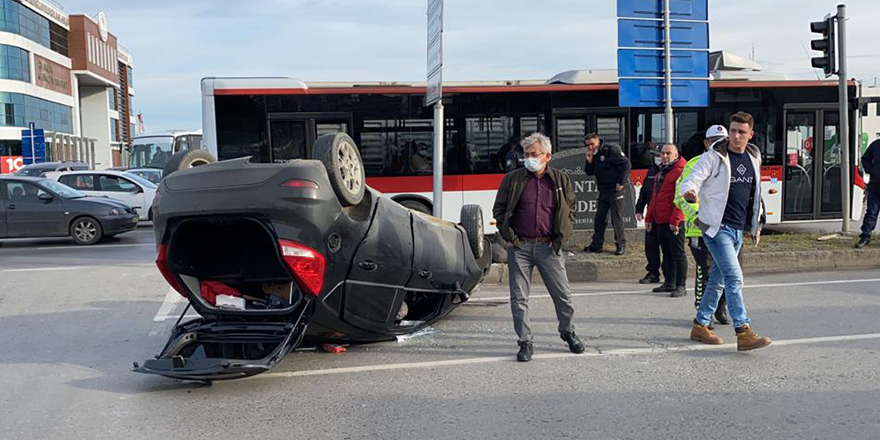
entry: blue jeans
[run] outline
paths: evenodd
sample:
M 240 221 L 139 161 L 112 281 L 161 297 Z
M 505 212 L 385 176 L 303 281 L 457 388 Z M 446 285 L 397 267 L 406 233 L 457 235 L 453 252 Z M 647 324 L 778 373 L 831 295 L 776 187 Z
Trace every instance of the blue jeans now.
M 710 271 L 709 278 L 696 317 L 696 321 L 703 325 L 708 325 L 718 306 L 719 299 L 723 290 L 726 297 L 727 307 L 735 329 L 749 323 L 742 296 L 743 274 L 737 256 L 743 244 L 743 231 L 723 225 L 714 238 L 704 234 L 703 239 L 714 261 Z
M 878 217 L 878 211 L 880 211 L 880 190 L 874 190 L 869 188 L 867 192 L 867 203 L 866 212 L 864 216 L 861 231 L 860 238 L 864 240 L 870 240 L 872 232 L 873 232 L 876 226 Z

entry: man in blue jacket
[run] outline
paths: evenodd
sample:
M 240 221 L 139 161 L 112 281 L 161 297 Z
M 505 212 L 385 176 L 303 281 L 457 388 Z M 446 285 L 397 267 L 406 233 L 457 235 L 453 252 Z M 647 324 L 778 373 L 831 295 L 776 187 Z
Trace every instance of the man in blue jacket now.
M 854 247 L 861 248 L 869 244 L 871 240 L 871 235 L 876 226 L 878 217 L 878 212 L 880 212 L 880 139 L 877 139 L 869 145 L 861 159 L 861 165 L 863 169 L 870 177 L 866 192 L 867 198 L 867 208 L 864 216 L 861 230 L 860 239 Z

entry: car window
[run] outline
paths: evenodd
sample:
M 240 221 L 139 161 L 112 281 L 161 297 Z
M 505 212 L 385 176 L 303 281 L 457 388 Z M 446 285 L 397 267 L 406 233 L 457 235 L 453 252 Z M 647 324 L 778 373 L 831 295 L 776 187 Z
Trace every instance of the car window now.
M 64 184 L 72 188 L 80 190 L 93 191 L 95 190 L 94 177 L 93 175 L 66 175 L 60 177 L 59 182 Z
M 68 199 L 81 198 L 86 195 L 79 191 L 61 183 L 50 179 L 46 179 L 39 181 L 39 184 L 63 198 Z M 38 194 L 43 191 L 39 190 Z
M 16 202 L 39 201 L 39 195 L 46 192 L 33 184 L 22 182 L 7 182 L 7 195 L 10 202 Z
M 113 192 L 136 192 L 138 188 L 134 183 L 126 179 L 114 176 L 101 175 L 99 179 L 101 188 L 102 191 Z

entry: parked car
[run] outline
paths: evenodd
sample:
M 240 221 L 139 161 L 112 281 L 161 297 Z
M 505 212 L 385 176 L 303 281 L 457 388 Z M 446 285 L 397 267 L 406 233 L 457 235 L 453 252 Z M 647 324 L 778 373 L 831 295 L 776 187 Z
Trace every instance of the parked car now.
M 296 160 L 280 164 L 256 164 L 242 158 L 176 171 L 160 182 L 154 221 L 158 268 L 169 284 L 188 301 L 201 317 L 176 325 L 166 346 L 157 357 L 135 365 L 134 371 L 182 379 L 205 381 L 239 378 L 266 372 L 304 341 L 350 343 L 382 341 L 419 330 L 448 314 L 478 288 L 492 261 L 488 240 L 483 235 L 482 214 L 478 205 L 463 206 L 461 224 L 455 224 L 407 208 L 365 186 L 364 169 L 356 144 L 344 133 L 320 136 L 314 147 L 316 160 Z
M 90 169 L 89 165 L 83 162 L 65 161 L 61 162 L 45 162 L 27 165 L 12 174 L 20 176 L 43 177 L 50 172 L 56 172 L 82 170 L 88 170 Z
M 84 245 L 93 244 L 104 238 L 133 230 L 137 227 L 137 217 L 133 209 L 120 202 L 108 198 L 91 197 L 51 179 L 9 175 L 0 177 L 0 238 L 49 237 L 71 236 L 75 243 Z
M 134 174 L 157 185 L 158 185 L 161 180 L 163 176 L 163 170 L 155 168 L 137 168 L 135 169 L 131 169 L 125 170 L 127 173 Z
M 46 177 L 57 181 L 91 196 L 102 196 L 117 200 L 135 209 L 141 221 L 152 220 L 151 208 L 156 192 L 156 185 L 145 179 L 127 172 L 105 170 L 101 171 L 79 171 L 47 173 Z

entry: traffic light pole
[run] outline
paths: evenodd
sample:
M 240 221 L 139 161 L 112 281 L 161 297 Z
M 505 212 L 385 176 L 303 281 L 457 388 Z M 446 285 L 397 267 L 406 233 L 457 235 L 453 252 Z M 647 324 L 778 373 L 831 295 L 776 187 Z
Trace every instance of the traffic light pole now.
M 670 11 L 670 0 L 664 0 L 664 22 L 665 36 L 664 40 L 665 80 L 665 86 L 666 96 L 665 111 L 666 143 L 674 143 L 674 120 L 672 103 L 673 99 L 672 83 L 671 48 L 671 34 Z
M 845 15 L 846 9 L 844 3 L 837 6 L 838 65 L 839 89 L 840 138 L 841 157 L 842 215 L 843 219 L 842 230 L 845 234 L 850 231 L 851 206 L 850 195 L 851 188 L 849 126 L 848 95 L 846 64 L 846 19 Z

